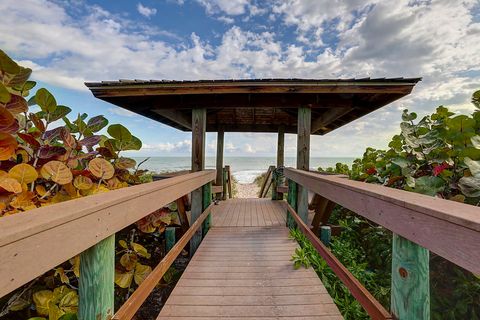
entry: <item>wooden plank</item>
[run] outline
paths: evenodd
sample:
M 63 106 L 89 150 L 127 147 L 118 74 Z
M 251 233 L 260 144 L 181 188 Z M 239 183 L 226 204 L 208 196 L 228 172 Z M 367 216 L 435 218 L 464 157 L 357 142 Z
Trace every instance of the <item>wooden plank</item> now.
M 309 171 L 310 143 L 311 121 L 311 109 L 308 107 L 303 107 L 298 109 L 297 144 L 297 169 Z M 297 211 L 304 222 L 307 222 L 308 216 L 308 191 L 303 185 L 299 184 L 297 186 Z
M 218 186 L 214 185 L 212 187 L 212 193 L 215 194 L 222 193 L 223 191 L 223 186 L 221 185 Z
M 78 311 L 79 319 L 89 319 L 108 320 L 112 317 L 114 310 L 114 282 L 115 260 L 115 236 L 112 235 L 83 252 L 80 259 L 80 272 L 82 276 L 79 279 L 79 306 Z
M 215 184 L 218 186 L 222 186 L 222 191 L 223 189 L 223 173 L 224 175 L 223 167 L 224 145 L 224 130 L 222 127 L 217 133 L 217 141 L 216 162 L 216 171 L 217 175 L 216 177 Z
M 286 126 L 282 125 L 278 127 L 277 146 L 277 163 L 276 167 L 279 168 L 284 166 L 284 147 L 285 131 L 285 127 Z
M 284 295 L 317 294 L 323 294 L 328 293 L 322 284 L 315 283 L 310 286 L 276 286 L 273 291 L 271 287 L 199 287 L 195 287 L 195 290 L 188 286 L 176 286 L 172 293 L 172 296 L 176 295 L 187 296 L 191 295 L 196 296 L 257 296 L 271 295 L 280 296 Z
M 152 110 L 152 111 L 176 123 L 181 125 L 186 129 L 192 130 L 192 119 L 190 118 L 185 114 L 178 110 L 172 109 L 160 109 L 159 108 Z
M 399 319 L 411 319 L 426 320 L 430 319 L 430 310 L 429 251 L 422 247 L 400 236 L 393 234 L 392 247 L 391 311 Z
M 288 304 L 293 305 L 314 305 L 320 303 L 331 303 L 331 297 L 327 294 L 303 294 L 303 295 L 255 296 L 181 296 L 175 295 L 171 297 L 169 303 L 176 306 L 187 305 L 192 306 L 196 305 L 203 306 L 214 305 L 225 306 L 245 305 L 256 306 L 269 306 L 284 305 Z
M 227 195 L 226 193 L 228 182 L 228 178 L 227 169 L 225 168 L 222 169 L 223 174 L 223 178 L 222 187 L 224 191 L 222 195 L 222 200 L 226 200 L 227 199 Z
M 232 182 L 231 173 L 231 169 L 229 165 L 228 164 L 225 168 L 227 174 L 227 178 L 228 184 L 227 182 L 228 192 L 228 198 L 231 199 L 233 198 L 232 189 Z
M 271 172 L 272 166 L 269 166 L 269 167 L 265 176 L 265 178 L 260 189 L 259 194 L 259 198 L 263 198 L 263 195 L 268 182 L 270 179 Z
M 352 295 L 362 306 L 372 319 L 394 319 L 391 315 L 368 291 L 348 270 L 318 238 L 310 229 L 292 207 L 287 202 L 286 207 L 297 224 L 298 227 L 310 241 L 313 246 L 347 288 Z
M 351 107 L 337 107 L 339 108 L 334 108 L 326 110 L 323 114 L 316 118 L 317 119 L 312 120 L 311 131 L 312 134 L 322 129 L 327 129 L 326 127 L 333 122 L 339 118 L 351 112 L 354 109 Z
M 186 213 L 186 209 L 185 205 L 188 200 L 188 196 L 184 196 L 176 200 L 177 208 L 177 210 L 179 218 L 183 233 L 184 233 L 188 230 L 190 223 L 189 225 L 188 217 Z
M 206 109 L 193 109 L 192 114 L 192 172 L 204 170 L 205 166 L 205 139 L 206 131 L 205 133 L 206 121 Z M 196 221 L 203 211 L 203 188 L 201 187 L 191 192 L 191 222 Z M 198 229 L 190 242 L 190 256 L 193 256 L 202 239 L 202 229 Z
M 212 205 L 210 205 L 198 218 L 189 229 L 175 245 L 145 279 L 137 289 L 133 293 L 130 297 L 120 308 L 115 314 L 113 318 L 115 320 L 126 320 L 131 319 L 161 279 L 190 240 L 195 234 L 197 230 L 201 227 L 203 222 L 210 213 Z
M 349 209 L 409 240 L 416 243 L 474 273 L 480 273 L 480 247 L 480 211 L 479 207 L 405 191 L 373 184 L 350 180 L 346 178 L 332 175 L 322 175 L 289 168 L 284 170 L 286 176 L 304 185 L 309 189 L 344 207 Z
M 172 202 L 185 194 L 214 179 L 215 175 L 214 170 L 207 170 L 122 189 L 56 204 L 32 210 L 25 214 L 14 215 L 2 218 L 0 222 L 0 260 L 9 262 L 0 265 L 0 296 L 4 296 L 13 290 L 87 249 L 118 231 L 148 215 L 159 208 Z

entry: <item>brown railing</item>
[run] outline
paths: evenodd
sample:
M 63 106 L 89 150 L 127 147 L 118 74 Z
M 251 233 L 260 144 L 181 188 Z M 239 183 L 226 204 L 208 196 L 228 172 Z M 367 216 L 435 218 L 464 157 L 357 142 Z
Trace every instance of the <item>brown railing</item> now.
M 211 199 L 211 181 L 215 179 L 215 170 L 207 170 L 174 177 L 158 181 L 90 196 L 32 210 L 25 213 L 1 218 L 0 225 L 0 293 L 2 297 L 74 256 L 83 253 L 89 252 L 99 246 L 117 232 L 164 206 L 190 193 L 200 193 L 200 200 L 195 196 L 196 202 L 192 200 L 192 225 L 172 251 L 166 256 L 152 274 L 144 288 L 155 279 L 159 281 L 165 269 L 169 266 L 183 246 L 193 237 L 197 246 L 201 239 L 201 231 L 199 227 L 208 216 L 210 207 L 204 205 L 210 202 L 201 199 Z M 94 313 L 96 306 L 85 306 L 86 300 L 82 301 L 83 296 L 93 300 L 98 299 L 97 305 L 101 303 L 95 282 L 82 286 L 82 281 L 86 281 L 89 271 L 96 277 L 112 265 L 112 270 L 107 270 L 107 275 L 113 277 L 113 260 L 114 252 L 103 252 L 109 261 L 87 264 L 88 259 L 81 259 L 80 296 L 80 313 L 90 308 Z M 108 308 L 108 313 L 113 316 L 113 278 L 111 284 L 111 306 L 99 306 L 100 309 Z M 193 216 L 193 212 L 199 212 L 198 217 Z M 90 318 L 84 312 L 83 319 Z
M 382 186 L 351 180 L 343 176 L 327 175 L 287 168 L 283 171 L 289 182 L 289 202 L 288 211 L 301 229 L 313 243 L 317 250 L 373 319 L 387 319 L 381 309 L 375 308 L 362 286 L 344 274 L 345 269 L 319 241 L 305 224 L 306 211 L 307 205 L 298 203 L 306 198 L 296 194 L 298 184 L 299 185 L 364 217 L 394 232 L 392 254 L 392 311 L 395 317 L 402 319 L 412 318 L 424 319 L 429 317 L 429 309 L 428 250 L 476 274 L 480 274 L 480 211 L 479 207 Z

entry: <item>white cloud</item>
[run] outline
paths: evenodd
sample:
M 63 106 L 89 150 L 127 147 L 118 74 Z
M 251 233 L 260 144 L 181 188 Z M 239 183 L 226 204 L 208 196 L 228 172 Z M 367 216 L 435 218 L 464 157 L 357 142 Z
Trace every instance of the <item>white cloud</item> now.
M 142 5 L 142 3 L 138 3 L 137 6 L 137 11 L 142 15 L 148 18 L 149 18 L 157 13 L 157 9 L 156 8 L 152 8 Z
M 246 13 L 246 8 L 250 2 L 249 0 L 197 0 L 197 2 L 204 6 L 208 14 L 222 13 L 222 12 L 228 15 L 240 15 Z
M 216 19 L 220 21 L 221 21 L 227 24 L 232 24 L 236 21 L 233 18 L 225 16 L 221 16 Z
M 146 151 L 176 153 L 190 153 L 191 151 L 191 140 L 182 140 L 184 141 L 180 141 L 173 143 L 169 142 L 165 143 L 160 143 L 151 145 L 149 144 L 143 144 L 142 149 L 142 151 Z

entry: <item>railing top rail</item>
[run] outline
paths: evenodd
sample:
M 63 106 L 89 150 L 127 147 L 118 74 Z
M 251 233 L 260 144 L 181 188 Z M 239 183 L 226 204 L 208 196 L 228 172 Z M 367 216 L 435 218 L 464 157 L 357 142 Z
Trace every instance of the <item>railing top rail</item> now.
M 314 192 L 351 210 L 418 244 L 475 273 L 480 273 L 480 246 L 480 211 L 479 207 L 405 191 L 373 184 L 350 180 L 344 176 L 326 175 L 289 168 L 285 168 L 284 173 L 286 177 Z
M 90 196 L 35 209 L 24 213 L 6 217 L 0 219 L 0 261 L 9 261 L 0 265 L 0 297 L 31 280 L 127 226 L 135 222 L 167 204 L 215 179 L 215 170 L 206 170 L 167 179 Z

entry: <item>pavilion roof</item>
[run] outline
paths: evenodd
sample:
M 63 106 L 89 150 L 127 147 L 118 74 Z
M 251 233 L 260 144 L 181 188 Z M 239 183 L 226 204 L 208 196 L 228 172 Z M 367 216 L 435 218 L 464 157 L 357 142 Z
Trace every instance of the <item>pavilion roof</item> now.
M 304 106 L 312 107 L 312 134 L 325 134 L 409 94 L 415 85 L 422 78 L 363 78 L 361 79 L 265 79 L 243 80 L 209 80 L 187 81 L 153 80 L 128 80 L 93 82 L 85 83 L 95 97 L 183 131 L 191 131 L 191 114 L 193 108 L 207 108 L 207 131 L 217 131 L 223 128 L 224 132 L 277 132 L 279 127 L 283 126 L 286 133 L 297 133 L 297 108 Z

